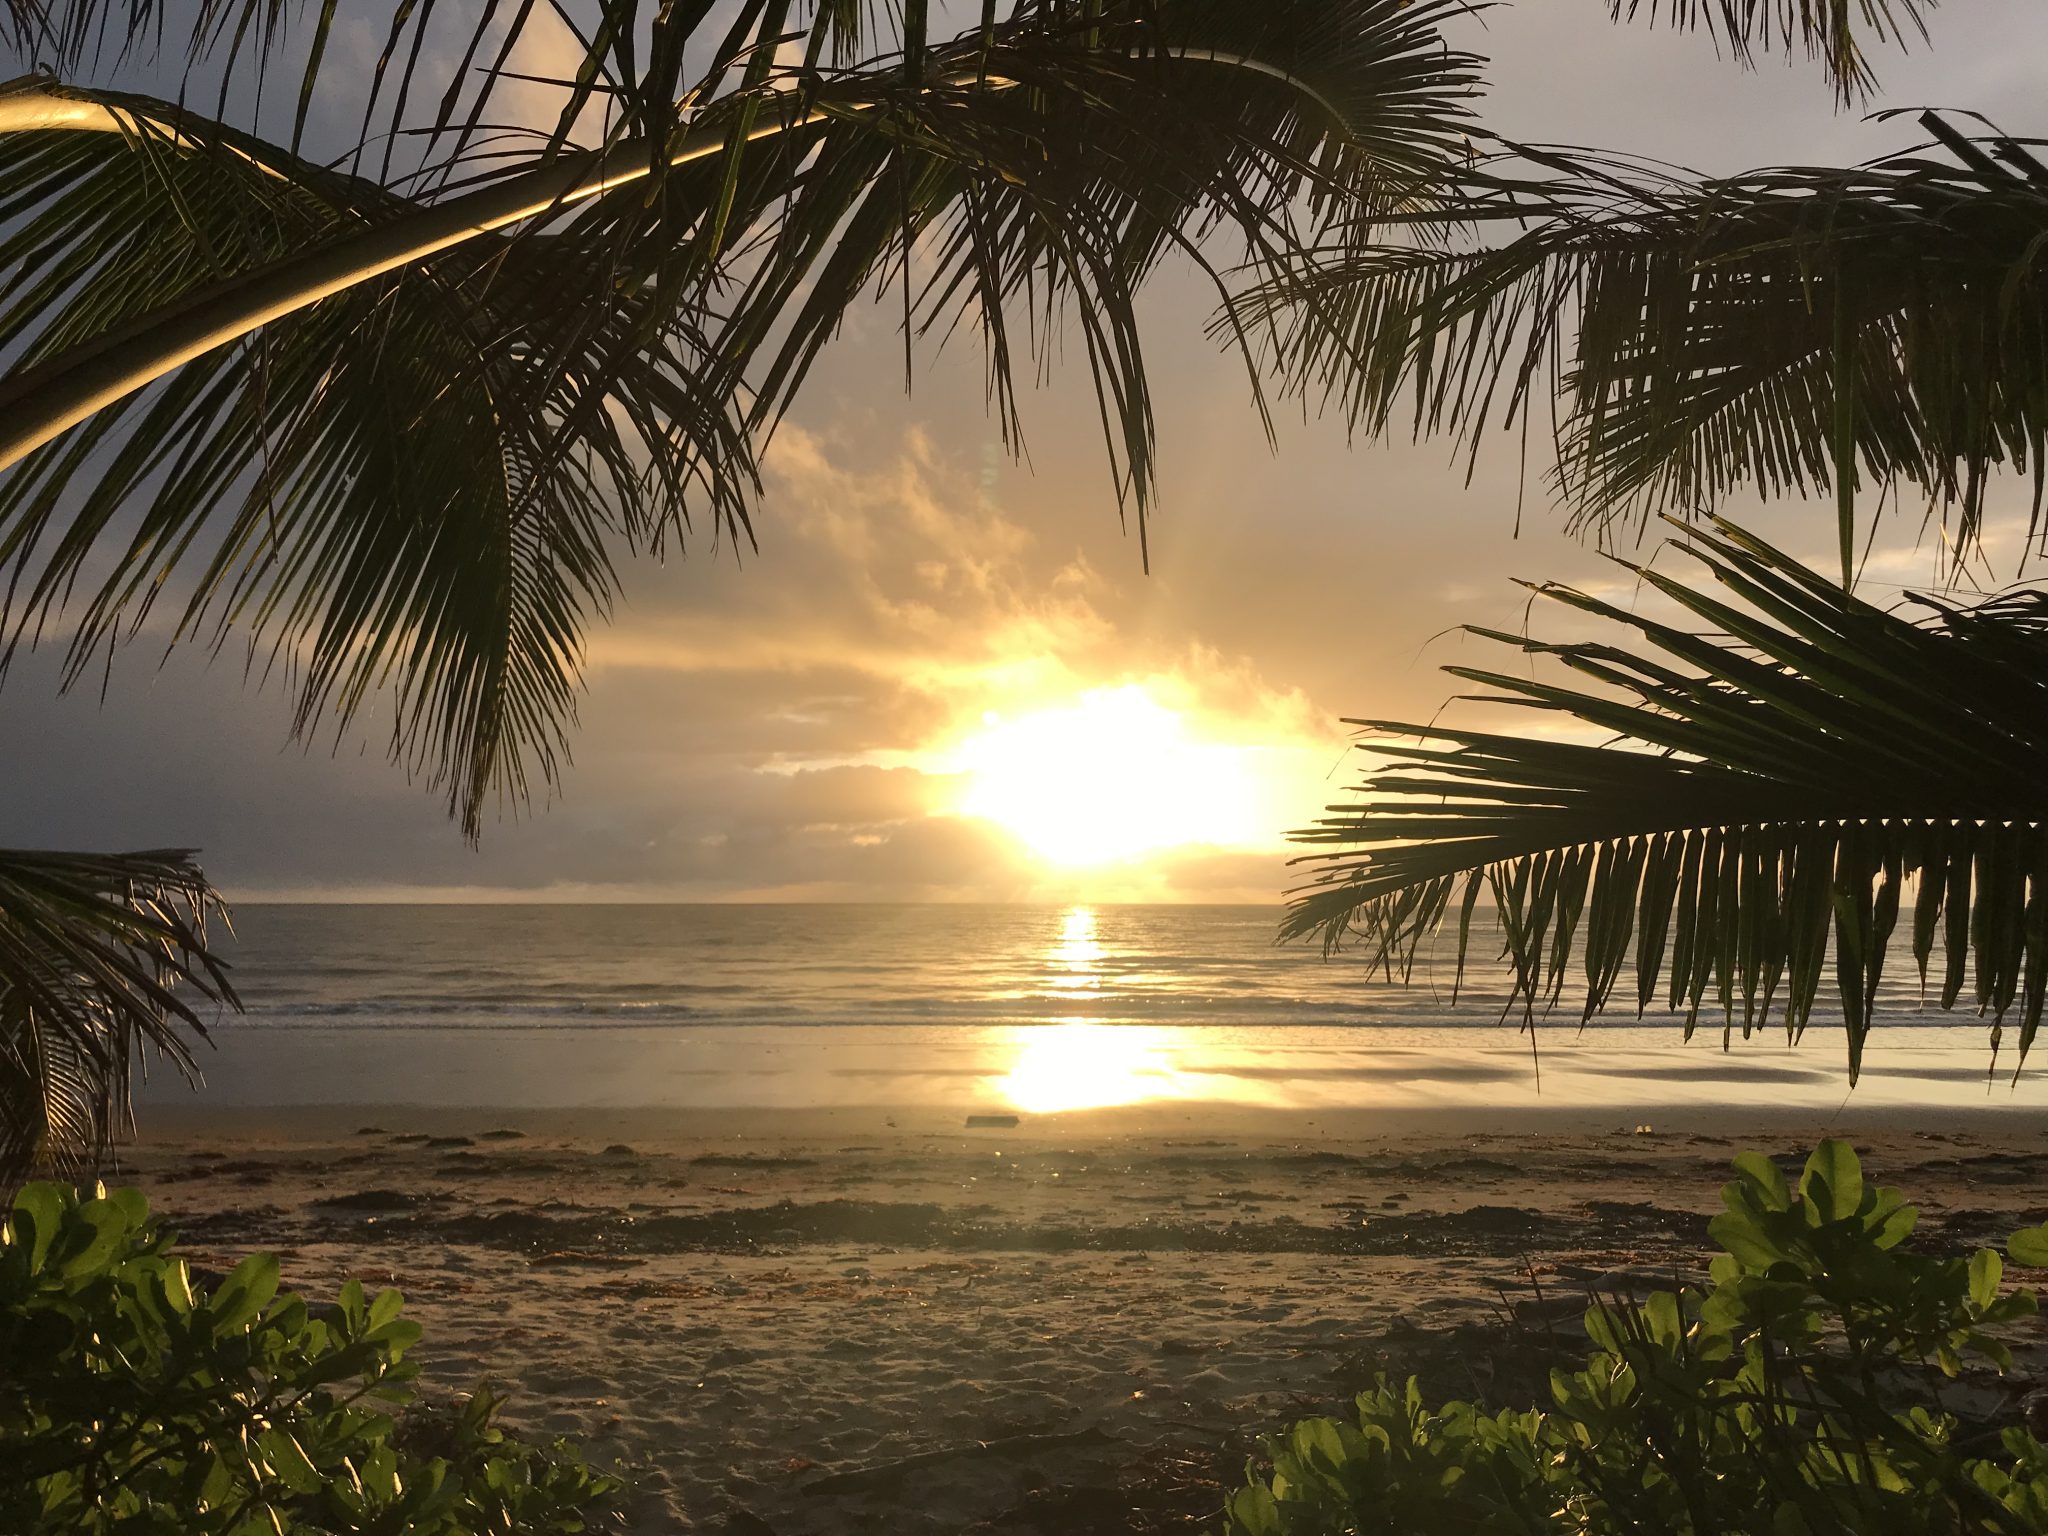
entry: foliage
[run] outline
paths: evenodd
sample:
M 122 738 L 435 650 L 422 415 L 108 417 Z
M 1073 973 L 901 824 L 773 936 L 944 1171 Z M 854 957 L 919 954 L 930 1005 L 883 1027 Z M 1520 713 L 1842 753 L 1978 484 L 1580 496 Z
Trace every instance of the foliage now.
M 82 1199 L 61 1186 L 34 1184 L 18 1195 L 0 1250 L 0 1528 L 24 1536 L 61 1532 L 247 1536 L 288 1533 L 545 1536 L 580 1531 L 618 1486 L 562 1445 L 545 1451 L 509 1437 L 494 1424 L 498 1401 L 483 1393 L 440 1419 L 411 1411 L 418 1325 L 402 1317 L 396 1290 L 369 1297 L 353 1279 L 329 1308 L 280 1290 L 277 1258 L 255 1254 L 210 1288 L 198 1281 L 132 1189 Z
M 1581 526 L 1638 520 L 1668 510 L 1690 516 L 1746 486 L 1768 497 L 1834 492 L 1840 504 L 1845 585 L 1853 562 L 1850 516 L 1858 488 L 1910 489 L 1956 512 L 1959 547 L 1979 538 L 1988 483 L 1999 469 L 2040 470 L 2048 433 L 2048 177 L 2034 141 L 1993 134 L 1973 138 L 1927 113 L 1935 144 L 1860 167 L 1779 167 L 1713 180 L 1582 152 L 1526 151 L 1475 170 L 1441 211 L 1417 214 L 1430 239 L 1319 253 L 1248 298 L 1240 315 L 1275 325 L 1274 354 L 1296 386 L 1331 393 L 1364 431 L 1454 432 L 1476 449 L 1487 428 L 1554 422 L 1557 491 Z
M 1759 53 L 1804 50 L 1808 57 L 1821 61 L 1844 102 L 1870 90 L 1875 83 L 1865 41 L 1902 46 L 1926 35 L 1926 15 L 1936 8 L 1940 0 L 1861 0 L 1853 5 L 1832 0 L 1608 0 L 1613 17 L 1707 31 L 1739 61 L 1750 65 Z
M 558 122 L 520 128 L 519 24 L 484 6 L 463 67 L 441 93 L 412 78 L 420 52 L 444 70 L 446 10 L 397 0 L 375 79 L 321 69 L 329 6 L 312 40 L 300 105 L 363 114 L 363 141 L 329 163 L 162 99 L 23 80 L 0 96 L 0 360 L 0 465 L 20 446 L 9 434 L 68 390 L 97 410 L 0 478 L 0 569 L 9 585 L 0 655 L 76 615 L 66 674 L 75 683 L 161 601 L 173 635 L 218 648 L 237 642 L 296 683 L 298 734 L 345 728 L 380 688 L 394 689 L 393 755 L 442 790 L 472 839 L 495 799 L 517 803 L 558 776 L 576 703 L 585 635 L 618 596 L 617 556 L 654 552 L 690 533 L 749 541 L 760 448 L 829 340 L 870 295 L 900 310 L 906 372 L 916 339 L 980 330 L 992 406 L 1017 446 L 1015 372 L 1049 362 L 1071 325 L 1095 382 L 1116 490 L 1144 517 L 1154 473 L 1153 423 L 1136 294 L 1170 256 L 1223 283 L 1208 246 L 1221 237 L 1263 272 L 1314 229 L 1336 229 L 1459 156 L 1474 62 L 1439 33 L 1466 0 L 1116 0 L 1017 0 L 956 37 L 932 34 L 932 4 L 597 5 L 581 73 L 555 80 Z M 263 51 L 226 4 L 201 6 L 193 56 L 229 73 Z M 83 5 L 48 13 L 60 57 L 77 57 Z M 290 9 L 264 6 L 266 47 Z M 162 347 L 199 323 L 194 348 Z
M 1918 1217 L 1897 1191 L 1866 1186 L 1853 1150 L 1828 1140 L 1809 1159 L 1795 1193 L 1773 1160 L 1744 1153 L 1710 1230 L 1721 1247 L 1707 1286 L 1653 1294 L 1643 1302 L 1596 1301 L 1584 1317 L 1592 1350 L 1582 1370 L 1553 1372 L 1548 1409 L 1491 1411 L 1462 1401 L 1428 1408 L 1412 1380 L 1404 1393 L 1384 1384 L 1358 1398 L 1356 1422 L 1309 1419 L 1270 1441 L 1271 1476 L 1252 1475 L 1228 1506 L 1234 1536 L 1404 1536 L 1419 1531 L 1530 1536 L 1654 1531 L 1672 1536 L 1932 1536 L 1966 1530 L 1996 1536 L 2048 1532 L 2048 1447 L 2013 1427 L 1985 1442 L 1941 1405 L 1938 1384 L 1974 1360 L 2010 1366 L 1996 1328 L 2036 1312 L 2033 1293 L 2002 1290 L 1999 1253 L 1941 1258 L 1903 1246 Z M 2048 1260 L 2048 1230 L 2032 1229 L 2009 1244 L 2016 1263 Z
M 723 6 L 604 0 L 577 7 L 283 6 L 272 0 L 5 0 L 0 43 L 67 76 L 0 86 L 0 279 L 16 279 L 0 315 L 0 424 L 22 422 L 62 395 L 95 412 L 0 479 L 1 656 L 76 613 L 66 677 L 75 684 L 162 601 L 177 639 L 248 646 L 254 669 L 295 679 L 294 732 L 344 731 L 379 689 L 394 690 L 391 754 L 445 794 L 473 840 L 488 810 L 555 783 L 568 749 L 586 635 L 618 598 L 616 559 L 695 531 L 749 541 L 759 446 L 863 294 L 900 306 L 907 373 L 914 338 L 981 330 L 990 400 L 1012 447 L 1021 446 L 1014 375 L 1076 333 L 1093 378 L 1119 502 L 1134 506 L 1142 547 L 1156 451 L 1136 292 L 1174 254 L 1229 293 L 1215 237 L 1235 241 L 1251 280 L 1295 290 L 1305 269 L 1372 257 L 1383 215 L 1430 211 L 1471 152 L 1465 130 L 1481 64 L 1446 32 L 1486 8 L 1466 0 L 989 0 L 957 36 L 934 0 L 744 0 Z M 1609 0 L 1616 18 L 1707 32 L 1738 59 L 1804 50 L 1848 98 L 1870 86 L 1869 50 L 1918 37 L 1935 0 Z M 267 92 L 290 105 L 290 133 L 273 142 L 221 120 Z M 169 77 L 163 100 L 81 85 L 106 66 Z M 341 68 L 337 21 L 380 46 L 371 70 Z M 308 123 L 355 123 L 338 156 L 305 153 Z M 1223 331 L 1251 364 L 1255 340 L 1227 303 Z M 40 435 L 0 428 L 0 464 Z
M 1071 322 L 1096 384 L 1117 487 L 1144 520 L 1155 462 L 1137 292 L 1175 252 L 1218 281 L 1208 242 L 1235 239 L 1257 267 L 1456 153 L 1474 63 L 1438 32 L 1467 0 L 1016 0 L 951 38 L 935 5 L 753 0 L 721 5 L 605 0 L 583 7 L 366 6 L 5 0 L 0 42 L 69 74 L 0 82 L 0 674 L 25 646 L 66 637 L 65 686 L 100 676 L 134 636 L 245 651 L 249 674 L 288 682 L 296 737 L 345 732 L 385 694 L 392 757 L 443 794 L 473 841 L 489 812 L 555 785 L 567 759 L 588 633 L 618 598 L 621 556 L 659 554 L 687 536 L 749 543 L 761 448 L 827 342 L 869 294 L 900 301 L 906 371 L 915 341 L 979 326 L 1001 430 L 1021 450 L 1012 375 L 1057 354 Z M 55 928 L 0 953 L 52 987 L 0 990 L 0 1187 L 33 1151 L 91 1152 L 116 1122 L 137 1038 L 190 1065 L 171 1022 L 198 1027 L 170 981 L 231 1001 L 211 957 L 163 925 L 164 898 L 122 976 L 70 965 L 110 919 L 76 902 L 63 964 L 36 948 Z M 227 122 L 231 100 L 257 121 L 295 44 L 301 69 L 288 141 Z M 385 39 L 368 79 L 327 49 L 336 18 Z M 47 442 L 23 425 L 68 387 L 95 409 Z M 555 80 L 532 78 L 533 56 L 563 61 L 527 27 L 565 30 L 583 57 Z M 307 151 L 303 130 L 361 115 L 358 139 L 333 159 Z M 77 83 L 98 68 L 169 79 L 164 99 Z M 536 91 L 561 113 L 534 121 Z
M 0 850 L 0 1192 L 38 1161 L 79 1165 L 104 1150 L 125 1119 L 132 1068 L 152 1049 L 190 1077 L 196 1068 L 186 1036 L 206 1037 L 197 1004 L 239 1006 L 223 964 L 207 947 L 207 918 L 225 916 L 220 900 L 185 850 L 99 855 Z
M 1353 724 L 1423 741 L 1370 743 L 1386 764 L 1296 840 L 1320 848 L 1285 920 L 1289 936 L 1318 933 L 1330 947 L 1360 936 L 1378 963 L 1407 976 L 1421 944 L 1457 909 L 1456 950 L 1461 981 L 1480 892 L 1491 892 L 1525 1022 L 1560 998 L 1577 951 L 1586 990 L 1584 1020 L 1606 1007 L 1632 954 L 1638 1015 L 1656 999 L 1668 963 L 1668 1002 L 1692 1030 L 1709 998 L 1747 1037 L 1779 1008 L 1790 1037 L 1803 1033 L 1830 969 L 1843 1006 L 1852 1076 L 1859 1070 L 1891 934 L 1906 914 L 1924 988 L 1936 945 L 1946 957 L 1937 996 L 1944 1009 L 1959 1002 L 1974 953 L 1973 1002 L 1993 1019 L 1993 1052 L 2015 1007 L 2023 1061 L 2048 999 L 2048 843 L 2040 769 L 2048 742 L 2048 593 L 2016 592 L 1974 608 L 1923 598 L 1921 620 L 1875 608 L 1732 524 L 1720 522 L 1670 549 L 1702 563 L 1721 592 L 1631 566 L 1643 584 L 1703 626 L 1695 633 L 1566 586 L 1541 585 L 1537 595 L 1629 632 L 1643 643 L 1544 642 L 1479 628 L 1471 633 L 1556 662 L 1593 685 L 1583 690 L 1503 670 L 1450 666 L 1447 673 L 1487 690 L 1478 702 L 1530 708 L 1612 737 L 1607 743 L 1363 720 Z

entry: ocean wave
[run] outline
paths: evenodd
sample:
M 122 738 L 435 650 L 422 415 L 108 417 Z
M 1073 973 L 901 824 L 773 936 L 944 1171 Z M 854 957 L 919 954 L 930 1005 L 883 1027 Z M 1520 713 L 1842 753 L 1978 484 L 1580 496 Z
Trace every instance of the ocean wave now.
M 1082 942 L 1066 932 L 1075 914 L 1048 909 L 918 909 L 911 925 L 901 909 L 553 909 L 542 923 L 523 909 L 475 907 L 400 916 L 387 909 L 255 909 L 246 913 L 229 956 L 253 1026 L 290 1029 L 475 1028 L 523 1029 L 694 1028 L 729 1026 L 1006 1026 L 1076 1022 L 1166 1026 L 1493 1029 L 1518 1022 L 1504 977 L 1475 963 L 1454 1002 L 1451 967 L 1425 959 L 1406 989 L 1374 974 L 1356 957 L 1326 962 L 1318 953 L 1272 943 L 1272 912 L 1264 909 L 1098 909 Z M 1901 949 L 1884 1020 L 1982 1029 L 1976 1018 L 1918 1013 L 1910 955 Z M 1579 1009 L 1570 993 L 1539 1021 L 1549 1030 L 1577 1031 Z M 1592 1029 L 1634 1025 L 1633 1011 L 1619 1005 Z M 1840 1017 L 1823 1010 L 1813 1022 L 1822 1029 Z M 1676 1026 L 1661 1012 L 1644 1022 Z

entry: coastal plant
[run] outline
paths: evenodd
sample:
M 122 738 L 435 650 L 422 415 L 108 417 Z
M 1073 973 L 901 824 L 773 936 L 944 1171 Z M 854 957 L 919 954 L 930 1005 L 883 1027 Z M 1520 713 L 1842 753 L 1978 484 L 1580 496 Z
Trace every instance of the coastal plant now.
M 1354 799 L 1296 836 L 1317 849 L 1284 931 L 1352 940 L 1399 973 L 1455 910 L 1460 980 L 1481 896 L 1490 896 L 1525 1027 L 1556 1004 L 1574 966 L 1582 967 L 1585 1022 L 1618 990 L 1631 957 L 1638 1016 L 1661 994 L 1691 1032 L 1705 1010 L 1746 1035 L 1777 1015 L 1796 1040 L 1832 971 L 1856 1081 L 1891 933 L 1908 920 L 1924 997 L 1936 946 L 1946 962 L 1933 994 L 1945 1010 L 1967 997 L 1990 1022 L 1993 1062 L 2013 1018 L 2023 1061 L 2048 999 L 2048 797 L 2043 788 L 2048 596 L 2021 588 L 1978 601 L 1914 597 L 1912 616 L 1849 599 L 1884 506 L 1919 505 L 1939 528 L 1947 581 L 1971 586 L 1999 492 L 2032 498 L 2022 562 L 2048 524 L 2048 168 L 2041 143 L 1962 112 L 1919 115 L 1926 142 L 1860 166 L 1781 166 L 1714 178 L 1616 153 L 1493 141 L 1431 205 L 1386 216 L 1365 248 L 1319 250 L 1242 296 L 1229 324 L 1253 326 L 1289 387 L 1335 404 L 1367 436 L 1449 434 L 1473 454 L 1493 431 L 1551 440 L 1551 489 L 1579 533 L 1638 536 L 1663 514 L 1724 591 L 1630 564 L 1638 590 L 1609 596 L 1546 583 L 1532 590 L 1626 634 L 1611 642 L 1536 641 L 1481 628 L 1467 631 L 1561 663 L 1573 680 L 1452 666 L 1489 704 L 1538 709 L 1546 736 L 1363 720 L 1377 762 Z M 1613 14 L 1716 27 L 1736 58 L 1801 30 L 1847 104 L 1872 88 L 1868 48 L 1923 40 L 1937 5 L 1614 0 Z M 1833 500 L 1840 586 L 1711 513 L 1739 496 Z
M 2003 1286 L 2005 1260 L 1990 1248 L 1966 1257 L 1927 1253 L 1907 1244 L 1918 1214 L 1898 1191 L 1868 1185 L 1852 1148 L 1832 1139 L 1814 1150 L 1794 1187 L 1772 1158 L 1743 1153 L 1709 1232 L 1720 1247 L 1705 1283 L 1633 1298 L 1595 1299 L 1583 1318 L 1589 1349 L 1581 1369 L 1553 1371 L 1548 1403 L 1528 1408 L 1426 1403 L 1416 1383 L 1380 1385 L 1359 1397 L 1353 1418 L 1310 1418 L 1267 1441 L 1270 1471 L 1255 1468 L 1227 1505 L 1232 1536 L 1405 1536 L 1420 1531 L 1496 1536 L 1606 1536 L 1652 1531 L 1678 1536 L 1938 1536 L 2037 1536 L 2048 1531 L 2048 1449 L 2022 1425 L 1982 1426 L 1962 1419 L 1943 1398 L 1965 1371 L 2011 1367 L 2001 1328 L 2036 1314 L 2035 1294 Z M 2048 1226 L 2017 1232 L 2006 1246 L 2014 1264 L 2048 1267 Z
M 1317 249 L 1244 295 L 1230 325 L 1256 324 L 1269 342 L 1269 361 L 1301 392 L 1325 398 L 1367 435 L 1450 434 L 1472 454 L 1494 430 L 1551 436 L 1551 488 L 1578 530 L 1625 529 L 1663 511 L 1693 520 L 1736 494 L 1834 500 L 1843 585 L 1854 582 L 1858 511 L 1912 501 L 1944 514 L 1958 570 L 1980 536 L 2001 471 L 2033 472 L 2033 534 L 2043 531 L 2041 468 L 2048 441 L 2048 179 L 2041 141 L 1999 131 L 1975 113 L 1918 114 L 1925 142 L 1857 166 L 1775 166 L 1715 178 L 1621 153 L 1494 141 L 1430 206 L 1374 222 L 1377 238 Z M 1722 25 L 1738 59 L 1767 34 L 1766 11 L 1828 57 L 1844 105 L 1871 90 L 1868 42 L 1924 41 L 1935 4 L 1615 1 L 1614 11 Z
M 497 1423 L 499 1400 L 486 1392 L 435 1410 L 416 1398 L 418 1325 L 403 1316 L 398 1291 L 369 1294 L 353 1279 L 325 1306 L 280 1289 L 277 1257 L 254 1254 L 221 1278 L 198 1276 L 134 1190 L 79 1192 L 44 1182 L 23 1188 L 0 1231 L 0 1528 L 14 1536 L 77 1533 L 134 1536 L 398 1536 L 569 1536 L 602 1515 L 620 1486 L 561 1442 L 545 1448 L 508 1435 Z

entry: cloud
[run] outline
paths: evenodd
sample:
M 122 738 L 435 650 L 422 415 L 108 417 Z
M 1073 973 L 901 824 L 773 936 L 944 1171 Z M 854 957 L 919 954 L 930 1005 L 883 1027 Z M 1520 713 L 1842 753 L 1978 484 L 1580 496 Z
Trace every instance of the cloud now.
M 1038 517 L 1032 481 L 1011 475 L 992 488 L 973 443 L 954 452 L 913 427 L 884 438 L 788 429 L 773 448 L 761 551 L 739 564 L 729 550 L 633 571 L 621 622 L 594 636 L 574 763 L 559 798 L 488 826 L 481 852 L 464 847 L 433 800 L 381 759 L 374 721 L 334 755 L 285 746 L 285 702 L 185 649 L 158 675 L 139 654 L 117 666 L 105 709 L 87 695 L 55 698 L 50 657 L 35 657 L 11 678 L 0 761 L 14 792 L 0 812 L 0 839 L 72 846 L 202 845 L 213 875 L 239 896 L 658 899 L 1172 899 L 1275 894 L 1282 878 L 1276 856 L 1193 849 L 1077 874 L 1046 868 L 1009 830 L 955 813 L 964 790 L 946 755 L 990 710 L 1014 714 L 1134 683 L 1184 720 L 1191 738 L 1288 762 L 1331 712 L 1207 637 L 1202 615 L 1176 610 L 1143 573 L 1105 574 L 1059 517 Z M 1327 742 L 1304 755 L 1326 772 Z M 1273 833 L 1299 817 L 1276 810 Z
M 670 739 L 701 765 L 714 755 L 725 765 L 719 815 L 734 827 L 802 842 L 806 889 L 916 886 L 1007 893 L 1048 880 L 1069 886 L 1001 833 L 942 831 L 964 792 L 952 767 L 958 744 L 992 715 L 1013 718 L 1128 686 L 1182 719 L 1191 740 L 1244 753 L 1268 782 L 1326 772 L 1328 714 L 1296 688 L 1271 684 L 1249 657 L 1222 652 L 1188 622 L 1158 623 L 1143 576 L 1109 577 L 1072 541 L 1032 528 L 1000 503 L 971 454 L 949 454 L 914 427 L 884 450 L 789 427 L 770 455 L 764 549 L 751 572 L 720 558 L 664 574 L 652 596 L 638 593 L 617 627 L 598 636 L 590 656 L 594 702 L 623 689 L 649 701 L 642 748 Z M 792 847 L 745 844 L 763 870 L 781 870 Z M 1269 843 L 1298 816 L 1275 806 Z M 1176 888 L 1149 874 L 1140 883 L 1164 899 Z

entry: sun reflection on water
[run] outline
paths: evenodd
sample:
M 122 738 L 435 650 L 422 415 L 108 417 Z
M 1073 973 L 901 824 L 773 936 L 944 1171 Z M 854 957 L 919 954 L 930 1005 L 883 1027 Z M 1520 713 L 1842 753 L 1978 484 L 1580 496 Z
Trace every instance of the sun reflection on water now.
M 1056 992 L 1095 991 L 1101 984 L 1100 966 L 1104 952 L 1096 931 L 1096 917 L 1092 908 L 1078 907 L 1070 910 L 1063 916 L 1060 937 L 1047 956 L 1054 969 L 1048 983 Z
M 1192 1090 L 1188 1077 L 1174 1065 L 1180 1030 L 1078 1019 L 1057 1024 L 1023 1027 L 1012 1032 L 1009 1071 L 993 1080 L 995 1088 L 1010 1105 L 1031 1114 L 1102 1108 L 1187 1097 Z M 1102 990 L 1104 947 L 1098 936 L 1096 912 L 1085 906 L 1065 912 L 1057 937 L 1046 952 L 1048 990 L 1061 995 L 1093 994 Z

